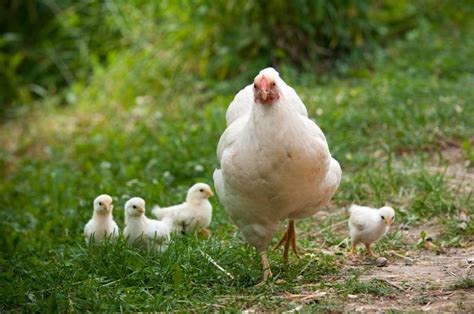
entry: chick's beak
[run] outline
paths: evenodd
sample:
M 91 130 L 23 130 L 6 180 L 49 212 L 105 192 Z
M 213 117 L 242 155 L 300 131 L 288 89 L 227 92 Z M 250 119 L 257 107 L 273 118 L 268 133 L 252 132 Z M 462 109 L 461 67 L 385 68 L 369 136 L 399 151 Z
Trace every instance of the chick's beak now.
M 388 218 L 385 218 L 385 223 L 388 227 L 389 226 L 392 224 L 392 221 L 390 217 L 386 217 Z
M 206 194 L 207 194 L 208 197 L 210 197 L 214 196 L 214 192 L 213 194 L 212 190 L 208 190 Z
M 141 207 L 138 207 L 137 210 L 137 212 L 141 214 L 145 213 L 145 208 Z

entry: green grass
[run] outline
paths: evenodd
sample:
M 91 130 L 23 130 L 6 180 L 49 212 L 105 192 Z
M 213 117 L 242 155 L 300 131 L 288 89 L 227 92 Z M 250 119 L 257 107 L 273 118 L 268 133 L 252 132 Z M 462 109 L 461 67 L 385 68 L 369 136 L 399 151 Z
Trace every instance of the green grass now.
M 348 278 L 345 284 L 347 288 L 347 293 L 354 294 L 370 294 L 378 296 L 383 296 L 393 294 L 395 291 L 395 289 L 384 281 L 373 279 L 367 282 L 360 282 L 357 277 Z
M 464 277 L 460 279 L 454 284 L 454 288 L 457 289 L 474 289 L 474 281 L 472 278 L 468 277 Z
M 440 148 L 447 143 L 464 143 L 472 140 L 474 121 L 474 37 L 473 28 L 450 25 L 444 29 L 417 29 L 370 56 L 368 65 L 349 64 L 341 74 L 318 78 L 312 73 L 299 75 L 287 68 L 282 69 L 282 76 L 301 94 L 310 114 L 325 132 L 332 152 L 343 168 L 343 182 L 328 211 L 332 215 L 324 220 L 308 219 L 298 224 L 299 242 L 306 253 L 287 267 L 282 263 L 281 252 L 269 253 L 275 278 L 264 288 L 254 288 L 261 275 L 258 253 L 244 242 L 217 199 L 212 199 L 214 215 L 211 227 L 213 234 L 209 240 L 192 237 L 175 237 L 167 252 L 160 255 L 128 248 L 123 240 L 101 246 L 86 247 L 82 235 L 83 226 L 91 216 L 91 203 L 97 194 L 108 193 L 114 197 L 116 221 L 123 227 L 123 205 L 130 196 L 142 196 L 149 210 L 154 202 L 164 205 L 182 201 L 188 187 L 197 181 L 212 183 L 211 174 L 217 164 L 215 149 L 224 125 L 225 109 L 235 94 L 247 81 L 215 82 L 213 90 L 185 77 L 175 85 L 161 86 L 153 78 L 164 65 L 154 61 L 154 53 L 129 51 L 118 54 L 109 66 L 96 71 L 95 77 L 88 87 L 77 86 L 70 91 L 77 99 L 72 107 L 47 109 L 2 126 L 0 159 L 2 179 L 0 186 L 0 310 L 54 311 L 83 310 L 99 311 L 236 310 L 242 309 L 289 310 L 298 305 L 286 299 L 285 294 L 328 288 L 343 294 L 359 293 L 383 296 L 393 292 L 391 287 L 377 281 L 361 283 L 357 276 L 343 270 L 345 256 L 323 252 L 341 243 L 347 236 L 347 228 L 320 230 L 346 218 L 336 209 L 355 203 L 379 206 L 388 202 L 397 210 L 397 224 L 418 225 L 435 218 L 450 233 L 465 242 L 474 238 L 472 225 L 462 230 L 450 223 L 461 209 L 473 215 L 472 195 L 460 189 L 464 182 L 449 186 L 445 169 L 447 165 Z M 405 248 L 414 249 L 417 243 L 406 243 L 396 233 L 377 244 L 376 251 Z M 307 303 L 305 310 L 342 309 L 343 297 L 337 295 L 329 299 Z M 213 265 L 209 257 L 226 270 L 230 276 Z

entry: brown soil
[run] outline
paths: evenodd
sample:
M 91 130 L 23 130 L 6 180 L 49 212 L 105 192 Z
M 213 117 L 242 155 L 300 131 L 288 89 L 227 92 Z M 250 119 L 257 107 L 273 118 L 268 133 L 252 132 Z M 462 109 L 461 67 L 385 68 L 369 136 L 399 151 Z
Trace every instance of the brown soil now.
M 470 278 L 474 280 L 474 264 L 469 264 L 467 260 L 474 258 L 474 247 L 467 248 L 452 248 L 441 254 L 431 251 L 424 250 L 411 252 L 410 257 L 402 258 L 394 254 L 394 258 L 389 258 L 389 263 L 387 267 L 378 267 L 374 265 L 368 269 L 366 273 L 360 276 L 361 281 L 379 280 L 393 287 L 396 292 L 388 296 L 379 297 L 367 296 L 355 297 L 346 305 L 345 310 L 352 311 L 377 312 L 387 310 L 444 311 L 474 311 L 474 290 L 456 288 L 455 284 L 460 282 L 461 278 Z M 365 261 L 360 260 L 354 263 L 349 261 L 349 268 L 358 267 Z

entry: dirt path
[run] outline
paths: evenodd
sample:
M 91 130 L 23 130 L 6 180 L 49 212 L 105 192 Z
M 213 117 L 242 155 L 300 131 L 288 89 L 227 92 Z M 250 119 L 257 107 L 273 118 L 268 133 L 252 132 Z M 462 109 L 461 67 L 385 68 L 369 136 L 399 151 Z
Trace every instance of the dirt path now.
M 474 279 L 474 264 L 468 261 L 474 259 L 474 246 L 464 249 L 449 249 L 443 254 L 438 254 L 427 250 L 410 252 L 410 258 L 397 258 L 392 260 L 387 267 L 371 267 L 359 278 L 363 282 L 374 280 L 380 280 L 392 286 L 396 292 L 390 295 L 378 297 L 365 295 L 355 297 L 346 305 L 345 310 L 352 311 L 377 312 L 383 310 L 452 311 L 474 311 L 474 290 L 455 288 L 455 284 L 460 282 L 464 278 Z M 349 262 L 348 268 L 359 267 L 365 260 L 360 260 L 355 262 Z

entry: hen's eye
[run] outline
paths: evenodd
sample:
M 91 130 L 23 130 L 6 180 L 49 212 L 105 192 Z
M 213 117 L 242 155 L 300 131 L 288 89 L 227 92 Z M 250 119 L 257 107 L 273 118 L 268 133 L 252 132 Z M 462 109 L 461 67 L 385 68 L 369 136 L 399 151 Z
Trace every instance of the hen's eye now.
M 381 216 L 381 219 L 384 220 L 384 216 Z
M 393 218 L 390 220 L 394 221 L 395 219 L 395 217 L 391 217 Z
M 136 209 L 136 205 L 133 205 L 133 208 Z
M 257 84 L 255 82 L 253 86 L 256 90 L 257 87 Z
M 205 190 L 201 189 L 198 191 L 202 192 Z
M 100 205 L 98 206 L 102 206 L 102 202 L 97 203 Z
M 274 82 L 272 82 L 271 85 L 273 87 L 277 84 Z

